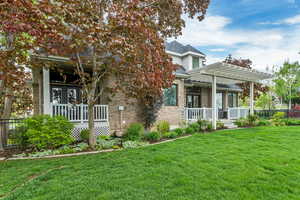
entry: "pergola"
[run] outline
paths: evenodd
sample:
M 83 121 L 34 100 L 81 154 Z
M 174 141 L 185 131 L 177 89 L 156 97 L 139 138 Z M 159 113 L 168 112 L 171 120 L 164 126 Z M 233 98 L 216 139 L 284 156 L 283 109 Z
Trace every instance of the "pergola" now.
M 224 84 L 233 84 L 246 82 L 250 82 L 250 114 L 254 114 L 254 83 L 258 83 L 259 81 L 272 78 L 271 74 L 266 73 L 255 70 L 249 69 L 234 65 L 221 62 L 215 63 L 189 72 L 191 76 L 190 80 L 212 82 L 212 120 L 213 128 L 216 129 L 217 127 L 217 103 L 216 99 L 217 89 L 217 83 Z

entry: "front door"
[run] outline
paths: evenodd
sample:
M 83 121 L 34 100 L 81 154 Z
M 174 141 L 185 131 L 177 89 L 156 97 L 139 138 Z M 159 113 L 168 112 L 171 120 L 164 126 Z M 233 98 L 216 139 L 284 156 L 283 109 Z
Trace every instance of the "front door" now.
M 188 94 L 186 100 L 186 107 L 191 108 L 199 108 L 201 107 L 200 96 L 201 95 Z

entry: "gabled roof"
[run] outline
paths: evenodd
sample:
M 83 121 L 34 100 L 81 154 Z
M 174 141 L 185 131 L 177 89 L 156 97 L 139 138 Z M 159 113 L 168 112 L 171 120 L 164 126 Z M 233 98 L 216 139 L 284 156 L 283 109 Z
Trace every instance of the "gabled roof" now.
M 166 44 L 166 50 L 169 51 L 179 54 L 184 54 L 188 52 L 192 52 L 198 54 L 200 54 L 204 56 L 206 55 L 192 46 L 190 45 L 184 45 L 176 41 L 173 41 L 169 43 L 167 41 Z

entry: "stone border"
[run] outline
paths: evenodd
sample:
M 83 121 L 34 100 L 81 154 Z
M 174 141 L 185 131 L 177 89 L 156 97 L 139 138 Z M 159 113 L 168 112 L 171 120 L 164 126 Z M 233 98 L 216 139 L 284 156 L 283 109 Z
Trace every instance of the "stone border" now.
M 119 149 L 110 149 L 97 151 L 81 152 L 68 154 L 52 155 L 40 157 L 18 157 L 4 158 L 0 158 L 0 162 L 6 161 L 21 160 L 36 160 L 40 159 L 57 158 L 69 157 L 85 155 L 96 154 L 102 153 L 120 151 L 125 149 L 123 148 Z M 138 148 L 150 146 L 166 143 L 175 141 L 181 139 L 187 138 L 193 136 L 191 135 L 187 135 L 185 136 L 172 139 L 166 140 L 160 142 L 144 145 L 146 146 L 136 147 Z

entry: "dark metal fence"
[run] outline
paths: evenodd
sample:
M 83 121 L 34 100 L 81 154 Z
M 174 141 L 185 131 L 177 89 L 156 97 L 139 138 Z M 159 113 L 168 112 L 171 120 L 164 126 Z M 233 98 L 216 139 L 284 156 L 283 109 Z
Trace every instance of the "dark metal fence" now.
M 3 144 L 4 147 L 9 147 L 17 145 L 15 144 L 16 140 L 15 141 L 16 136 L 18 133 L 18 127 L 23 123 L 23 119 L 0 119 L 0 136 L 2 140 L 1 140 Z
M 274 109 L 272 110 L 255 110 L 255 114 L 262 118 L 271 118 L 275 113 L 279 112 L 283 112 L 285 113 L 285 117 L 288 118 L 300 118 L 300 110 L 296 110 L 280 109 Z

